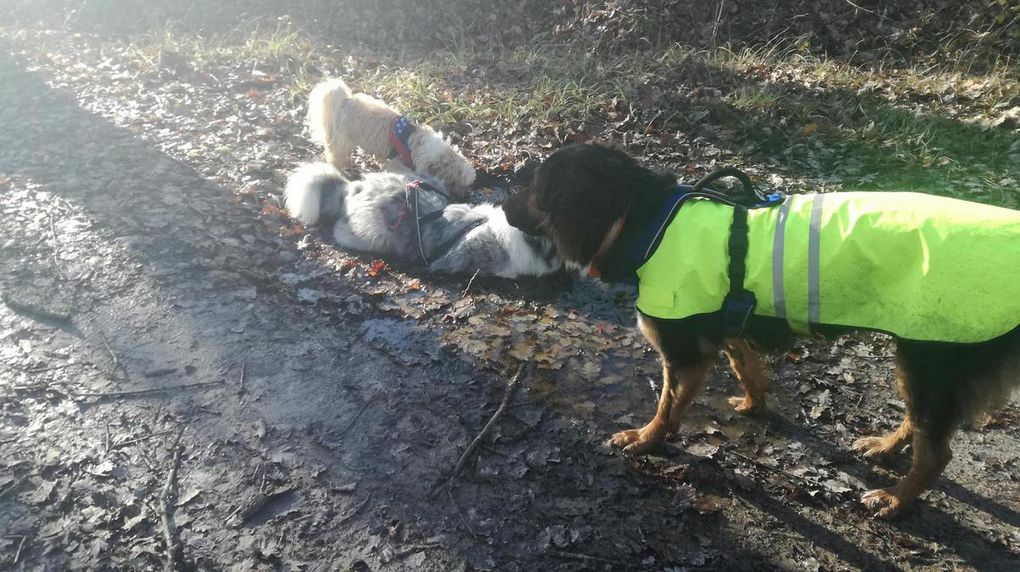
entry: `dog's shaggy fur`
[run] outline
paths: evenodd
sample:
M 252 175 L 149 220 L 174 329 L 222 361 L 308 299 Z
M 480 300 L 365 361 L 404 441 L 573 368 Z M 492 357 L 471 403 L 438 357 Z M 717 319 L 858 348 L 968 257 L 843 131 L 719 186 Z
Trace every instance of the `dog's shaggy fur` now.
M 501 277 L 536 276 L 551 273 L 561 266 L 551 242 L 544 238 L 531 236 L 509 225 L 502 209 L 492 204 L 450 204 L 439 181 L 429 180 L 416 191 L 420 216 L 439 211 L 443 213 L 420 223 L 420 241 L 408 187 L 420 178 L 402 173 L 371 173 L 360 180 L 349 181 L 327 163 L 302 165 L 289 179 L 285 191 L 286 207 L 292 216 L 307 225 L 332 224 L 332 235 L 337 244 L 348 249 L 423 261 L 422 248 L 428 257 L 429 271 L 447 273 L 477 272 Z
M 400 172 L 409 170 L 399 156 L 394 156 L 390 135 L 400 114 L 384 102 L 363 93 L 354 94 L 341 79 L 331 79 L 318 84 L 310 94 L 307 120 L 313 141 L 323 147 L 326 161 L 339 170 L 345 168 L 355 148 L 360 148 L 382 162 L 386 170 Z M 416 125 L 408 141 L 414 172 L 440 180 L 456 199 L 465 199 L 476 177 L 474 167 L 455 147 L 444 139 L 443 134 L 425 125 Z
M 965 344 L 898 339 L 895 374 L 899 391 L 907 405 L 907 415 L 897 430 L 887 436 L 858 439 L 853 448 L 867 458 L 879 460 L 891 456 L 911 443 L 913 463 L 907 475 L 891 488 L 868 491 L 861 500 L 880 517 L 892 517 L 908 505 L 938 477 L 951 459 L 950 438 L 961 425 L 1005 404 L 1020 383 L 1020 325 L 1008 333 L 981 343 Z M 531 188 L 514 196 L 505 206 L 509 223 L 525 231 L 550 237 L 567 264 L 582 267 L 591 263 L 610 227 L 626 213 L 626 221 L 643 220 L 674 191 L 676 177 L 647 170 L 620 150 L 598 145 L 572 145 L 556 152 L 538 168 Z M 757 350 L 789 347 L 794 335 L 786 320 L 752 315 L 742 338 L 725 337 L 721 311 L 677 320 L 661 319 L 638 313 L 639 328 L 662 357 L 664 383 L 656 417 L 644 427 L 614 434 L 612 443 L 634 453 L 649 450 L 677 428 L 682 414 L 699 391 L 720 348 L 725 351 L 745 395 L 730 399 L 738 411 L 747 412 L 763 407 L 766 386 L 763 362 Z M 812 329 L 827 336 L 849 331 L 843 327 L 817 326 Z

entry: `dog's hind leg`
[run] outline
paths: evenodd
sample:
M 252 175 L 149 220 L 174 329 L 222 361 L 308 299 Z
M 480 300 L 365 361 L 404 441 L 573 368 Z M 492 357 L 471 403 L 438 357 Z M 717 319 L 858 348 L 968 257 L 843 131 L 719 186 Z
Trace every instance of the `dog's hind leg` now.
M 759 353 L 745 340 L 741 338 L 734 338 L 725 340 L 724 349 L 732 369 L 744 391 L 744 396 L 734 396 L 729 399 L 729 403 L 740 413 L 748 413 L 765 408 L 765 393 L 767 389 L 767 383 L 764 363 Z
M 882 518 L 892 518 L 909 505 L 940 476 L 953 456 L 949 444 L 953 431 L 941 427 L 931 431 L 927 431 L 915 428 L 913 432 L 913 455 L 911 468 L 905 476 L 893 487 L 868 491 L 862 497 L 861 502 L 870 509 L 876 510 L 875 516 Z
M 906 403 L 907 415 L 897 432 L 882 438 L 882 445 L 895 449 L 904 446 L 910 437 L 912 448 L 912 464 L 907 474 L 892 487 L 868 491 L 862 497 L 861 502 L 881 518 L 892 518 L 908 506 L 939 477 L 952 458 L 950 441 L 963 419 L 963 410 L 959 392 L 968 395 L 974 393 L 973 372 L 969 371 L 965 349 L 940 347 L 936 345 L 900 340 L 898 344 L 896 371 L 897 386 Z
M 364 239 L 357 235 L 346 221 L 342 220 L 338 220 L 333 227 L 333 238 L 337 245 L 347 250 L 378 253 L 380 246 Z

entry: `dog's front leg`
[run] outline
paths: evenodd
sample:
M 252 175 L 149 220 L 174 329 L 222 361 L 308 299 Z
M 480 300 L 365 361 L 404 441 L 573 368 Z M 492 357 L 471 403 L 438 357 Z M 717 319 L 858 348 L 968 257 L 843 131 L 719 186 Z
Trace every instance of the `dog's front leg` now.
M 618 447 L 623 447 L 626 453 L 642 453 L 652 448 L 663 440 L 667 434 L 677 430 L 682 414 L 704 385 L 709 367 L 708 363 L 691 364 L 680 367 L 673 366 L 664 357 L 663 364 L 663 386 L 655 416 L 648 424 L 641 428 L 619 432 L 612 437 L 611 444 Z

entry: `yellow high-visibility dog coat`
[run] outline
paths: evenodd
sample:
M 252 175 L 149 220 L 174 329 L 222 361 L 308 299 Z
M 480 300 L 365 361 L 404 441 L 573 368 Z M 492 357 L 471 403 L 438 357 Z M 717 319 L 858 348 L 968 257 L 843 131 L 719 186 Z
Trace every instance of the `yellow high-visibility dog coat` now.
M 748 247 L 744 288 L 754 293 L 757 303 L 754 314 L 786 319 L 796 331 L 805 331 L 813 324 L 848 326 L 888 332 L 904 339 L 966 343 L 986 341 L 1011 331 L 1020 323 L 1020 211 L 924 194 L 850 192 L 789 196 L 779 205 L 747 211 Z M 704 198 L 685 199 L 652 253 L 637 270 L 639 295 L 636 305 L 641 312 L 657 318 L 676 319 L 719 311 L 729 288 L 727 247 L 734 207 Z

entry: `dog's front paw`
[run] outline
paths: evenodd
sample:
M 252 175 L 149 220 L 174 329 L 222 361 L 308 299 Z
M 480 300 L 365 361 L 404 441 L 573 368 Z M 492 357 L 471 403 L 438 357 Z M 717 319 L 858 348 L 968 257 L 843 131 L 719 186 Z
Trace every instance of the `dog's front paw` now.
M 745 414 L 749 414 L 762 409 L 763 407 L 762 400 L 754 400 L 747 396 L 735 396 L 728 399 L 729 404 L 739 413 Z
M 895 443 L 891 443 L 887 438 L 881 437 L 863 437 L 856 440 L 852 445 L 852 449 L 866 459 L 870 460 L 879 464 L 885 464 L 889 462 L 898 450 Z
M 896 517 L 906 505 L 897 494 L 896 487 L 890 487 L 883 489 L 876 489 L 868 491 L 862 495 L 861 500 L 862 504 L 869 509 L 876 511 L 873 516 L 878 518 L 889 519 Z
M 664 431 L 659 424 L 651 423 L 642 428 L 623 431 L 614 434 L 610 440 L 610 444 L 615 447 L 622 448 L 625 453 L 634 454 L 640 454 L 649 451 L 662 442 L 665 435 Z

